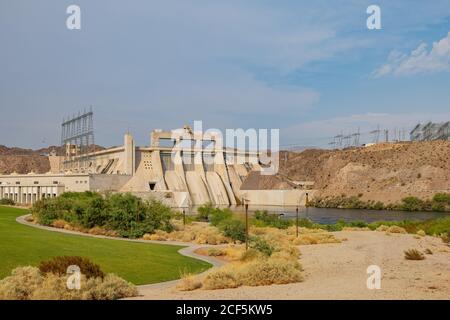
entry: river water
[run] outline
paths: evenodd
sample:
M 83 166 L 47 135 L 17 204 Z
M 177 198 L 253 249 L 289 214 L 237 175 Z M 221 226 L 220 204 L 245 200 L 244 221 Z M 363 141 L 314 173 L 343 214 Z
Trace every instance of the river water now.
M 300 207 L 299 210 L 299 219 L 306 218 L 312 221 L 323 224 L 333 224 L 340 220 L 343 220 L 347 222 L 359 220 L 369 223 L 376 221 L 391 221 L 414 220 L 425 220 L 446 217 L 450 217 L 450 213 L 432 212 L 414 212 L 398 211 L 376 210 L 354 209 L 343 209 Z M 272 214 L 277 214 L 286 219 L 294 219 L 296 216 L 296 207 L 278 207 L 274 206 L 256 207 L 249 206 L 249 213 L 251 214 L 257 210 L 265 210 Z M 244 214 L 244 206 L 237 206 L 229 208 L 237 214 Z M 196 212 L 196 208 L 191 208 L 187 211 L 193 214 Z

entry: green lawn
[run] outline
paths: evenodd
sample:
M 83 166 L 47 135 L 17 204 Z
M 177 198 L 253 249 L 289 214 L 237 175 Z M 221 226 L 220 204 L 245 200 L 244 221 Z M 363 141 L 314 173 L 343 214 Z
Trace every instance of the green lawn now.
M 101 266 L 102 270 L 108 273 L 112 272 L 135 284 L 148 284 L 171 280 L 179 278 L 181 270 L 195 273 L 203 271 L 210 267 L 209 263 L 180 255 L 177 251 L 183 247 L 164 245 L 139 243 L 116 240 L 101 239 L 65 234 L 38 229 L 20 224 L 15 221 L 16 217 L 26 214 L 27 210 L 0 206 L 0 279 L 10 274 L 11 270 L 18 266 L 35 265 L 54 256 L 69 255 L 75 255 L 87 257 Z

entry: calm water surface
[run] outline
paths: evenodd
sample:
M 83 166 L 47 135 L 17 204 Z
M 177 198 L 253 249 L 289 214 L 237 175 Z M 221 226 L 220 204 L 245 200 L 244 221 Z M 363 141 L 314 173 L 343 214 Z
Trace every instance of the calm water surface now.
M 368 223 L 376 221 L 424 220 L 446 217 L 450 217 L 450 213 L 432 212 L 412 212 L 398 211 L 376 210 L 352 209 L 310 208 L 302 207 L 299 210 L 299 218 L 307 218 L 315 222 L 325 224 L 331 224 L 335 223 L 339 220 L 350 221 L 362 220 Z M 257 210 L 266 210 L 272 214 L 279 214 L 282 218 L 291 219 L 295 219 L 296 215 L 296 207 L 277 207 L 265 206 L 255 207 L 249 206 L 249 213 L 251 214 Z M 239 214 L 244 214 L 244 206 L 229 207 L 230 209 Z M 196 213 L 196 208 L 191 208 L 186 211 L 192 214 Z

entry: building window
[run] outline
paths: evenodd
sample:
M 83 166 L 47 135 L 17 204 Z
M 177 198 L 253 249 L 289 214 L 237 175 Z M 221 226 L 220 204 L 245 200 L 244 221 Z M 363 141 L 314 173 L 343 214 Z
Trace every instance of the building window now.
M 20 181 L 16 181 L 15 183 L 16 185 L 20 185 Z
M 32 182 L 36 185 L 38 185 L 40 183 L 37 181 Z
M 53 181 L 53 184 L 58 184 L 58 181 Z

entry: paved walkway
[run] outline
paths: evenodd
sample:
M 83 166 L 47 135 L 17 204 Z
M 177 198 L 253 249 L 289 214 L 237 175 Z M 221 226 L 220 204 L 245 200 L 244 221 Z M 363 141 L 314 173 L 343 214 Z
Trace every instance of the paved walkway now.
M 210 263 L 215 268 L 224 265 L 224 261 L 211 257 L 197 254 L 195 251 L 200 248 L 219 247 L 218 245 L 198 244 L 194 244 L 189 242 L 169 241 L 144 240 L 140 239 L 132 239 L 113 237 L 101 235 L 94 235 L 76 231 L 63 229 L 40 225 L 27 221 L 26 219 L 31 216 L 30 214 L 16 217 L 16 221 L 21 224 L 40 229 L 52 232 L 57 232 L 67 234 L 89 237 L 121 241 L 144 243 L 150 243 L 164 245 L 180 246 L 184 247 L 177 251 L 182 255 L 204 261 Z M 164 288 L 176 285 L 180 280 L 174 280 L 153 284 L 137 286 L 140 292 L 145 289 L 146 290 L 154 288 Z M 212 268 L 200 274 L 202 275 L 211 271 Z

